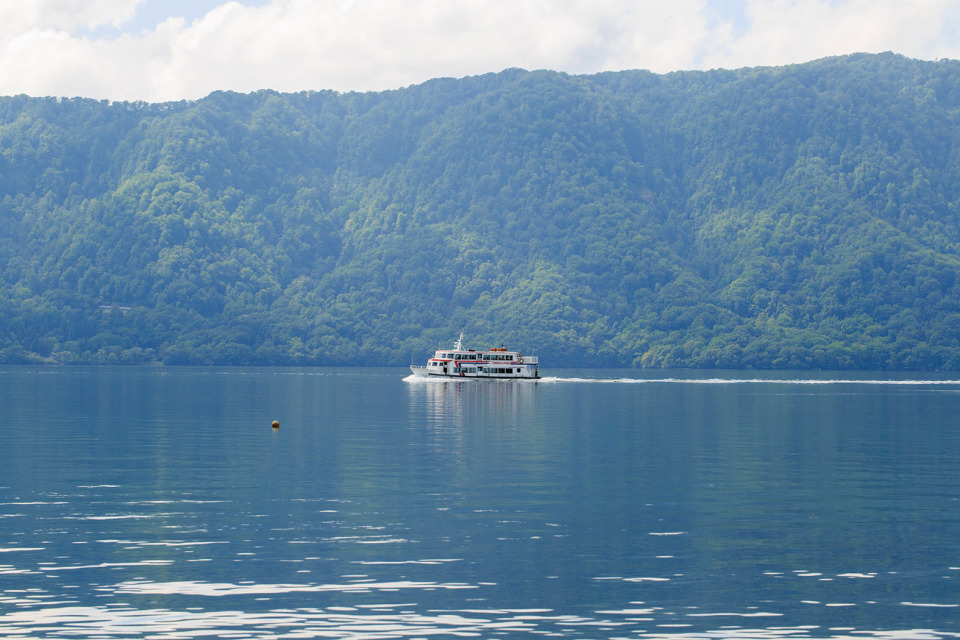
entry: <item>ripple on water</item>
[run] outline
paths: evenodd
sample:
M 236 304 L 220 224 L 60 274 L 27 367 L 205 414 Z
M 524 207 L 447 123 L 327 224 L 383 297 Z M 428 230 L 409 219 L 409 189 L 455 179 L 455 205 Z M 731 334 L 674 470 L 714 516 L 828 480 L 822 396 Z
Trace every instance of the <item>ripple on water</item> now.
M 299 592 L 357 594 L 446 589 L 479 589 L 477 584 L 402 581 L 329 584 L 273 584 L 185 581 L 161 582 L 131 580 L 103 588 L 115 602 L 105 606 L 83 606 L 58 600 L 38 588 L 0 596 L 0 605 L 17 609 L 0 614 L 0 636 L 75 637 L 94 632 L 103 637 L 147 637 L 164 640 L 199 634 L 227 637 L 240 632 L 247 638 L 294 637 L 317 637 L 365 640 L 417 636 L 486 637 L 515 633 L 569 637 L 614 637 L 613 632 L 623 637 L 681 640 L 728 639 L 770 640 L 818 638 L 826 632 L 833 638 L 873 638 L 877 640 L 931 640 L 945 635 L 928 629 L 876 631 L 848 627 L 792 626 L 748 627 L 721 623 L 724 619 L 749 620 L 781 618 L 780 612 L 763 610 L 705 612 L 674 611 L 636 601 L 623 608 L 599 609 L 591 615 L 562 614 L 548 608 L 482 608 L 426 609 L 413 601 L 339 603 L 322 608 L 298 608 L 257 611 L 231 603 L 229 610 L 211 610 L 206 606 L 188 606 L 179 610 L 135 607 L 118 599 L 136 602 L 136 596 L 171 596 L 209 598 L 265 596 L 254 601 L 271 602 L 276 595 Z M 957 607 L 953 604 L 901 602 L 907 607 Z M 823 606 L 842 606 L 847 603 L 828 603 Z M 713 619 L 719 624 L 704 627 Z
M 128 581 L 117 585 L 116 590 L 117 594 L 194 595 L 218 597 L 222 596 L 276 594 L 298 592 L 369 592 L 381 590 L 428 589 L 477 589 L 476 585 L 461 583 L 419 582 L 415 581 L 361 582 L 353 582 L 341 584 L 250 584 L 216 583 L 196 581 L 182 581 L 161 583 L 145 581 Z

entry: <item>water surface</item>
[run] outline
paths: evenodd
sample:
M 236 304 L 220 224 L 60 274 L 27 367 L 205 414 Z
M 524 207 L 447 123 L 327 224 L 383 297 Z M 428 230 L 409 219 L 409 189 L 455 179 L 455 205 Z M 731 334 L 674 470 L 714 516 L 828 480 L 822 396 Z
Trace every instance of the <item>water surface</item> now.
M 949 376 L 716 372 L 559 371 L 540 381 L 411 381 L 403 369 L 6 368 L 0 374 L 0 637 L 83 638 L 381 638 L 480 637 L 659 638 L 956 637 L 960 632 L 960 383 Z

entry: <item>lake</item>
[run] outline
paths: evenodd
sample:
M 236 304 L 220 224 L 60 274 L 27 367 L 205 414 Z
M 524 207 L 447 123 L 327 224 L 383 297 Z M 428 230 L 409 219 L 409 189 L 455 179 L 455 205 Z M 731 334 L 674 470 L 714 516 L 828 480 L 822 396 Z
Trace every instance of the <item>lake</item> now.
M 960 637 L 960 376 L 933 374 L 548 370 L 542 381 L 412 381 L 404 369 L 283 369 L 0 367 L 0 637 L 61 638 L 677 638 L 931 638 Z

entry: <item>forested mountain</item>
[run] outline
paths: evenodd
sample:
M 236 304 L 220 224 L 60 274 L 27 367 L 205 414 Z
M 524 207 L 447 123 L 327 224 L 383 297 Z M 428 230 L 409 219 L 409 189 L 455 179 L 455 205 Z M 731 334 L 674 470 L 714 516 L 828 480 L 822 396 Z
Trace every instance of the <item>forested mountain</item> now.
M 583 76 L 515 70 L 376 93 L 215 93 L 199 101 L 157 104 L 23 97 L 0 98 L 0 362 L 137 362 L 245 364 L 404 364 L 421 361 L 464 328 L 470 346 L 511 345 L 540 355 L 544 368 L 567 366 L 960 369 L 960 61 L 923 62 L 888 54 L 839 57 L 786 67 L 665 74 L 634 71 Z

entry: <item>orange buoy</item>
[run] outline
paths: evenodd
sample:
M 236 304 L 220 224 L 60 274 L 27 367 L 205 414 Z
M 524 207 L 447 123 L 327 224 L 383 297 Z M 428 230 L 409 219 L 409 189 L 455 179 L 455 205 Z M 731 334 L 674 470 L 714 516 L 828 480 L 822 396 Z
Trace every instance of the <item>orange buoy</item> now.
M 279 421 L 275 420 L 272 423 L 272 428 L 275 429 L 279 429 L 280 424 Z

